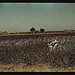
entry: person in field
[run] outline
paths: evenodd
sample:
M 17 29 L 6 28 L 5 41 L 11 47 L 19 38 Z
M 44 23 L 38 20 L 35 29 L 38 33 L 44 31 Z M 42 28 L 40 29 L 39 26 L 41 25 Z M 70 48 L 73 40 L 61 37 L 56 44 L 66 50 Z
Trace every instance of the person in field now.
M 58 41 L 56 40 L 53 41 L 47 44 L 49 48 L 50 51 L 56 50 L 55 49 L 58 44 Z

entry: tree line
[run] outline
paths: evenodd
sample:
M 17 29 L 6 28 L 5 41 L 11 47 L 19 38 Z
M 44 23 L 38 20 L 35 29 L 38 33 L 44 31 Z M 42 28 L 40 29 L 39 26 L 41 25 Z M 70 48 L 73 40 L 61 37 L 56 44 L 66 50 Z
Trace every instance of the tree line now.
M 33 27 L 29 30 L 33 33 L 41 32 L 44 33 L 45 31 L 45 29 L 41 28 L 40 27 L 40 31 L 36 31 L 34 27 Z

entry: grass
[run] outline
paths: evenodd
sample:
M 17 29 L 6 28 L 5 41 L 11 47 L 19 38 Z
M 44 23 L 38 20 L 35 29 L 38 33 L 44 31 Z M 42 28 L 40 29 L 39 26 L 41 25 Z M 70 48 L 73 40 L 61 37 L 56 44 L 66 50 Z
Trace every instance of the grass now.
M 75 72 L 75 67 L 71 67 L 63 68 L 51 68 L 49 64 L 50 63 L 43 63 L 30 66 L 28 66 L 24 64 L 20 63 L 22 64 L 14 65 L 15 64 L 4 65 L 0 64 L 0 72 Z

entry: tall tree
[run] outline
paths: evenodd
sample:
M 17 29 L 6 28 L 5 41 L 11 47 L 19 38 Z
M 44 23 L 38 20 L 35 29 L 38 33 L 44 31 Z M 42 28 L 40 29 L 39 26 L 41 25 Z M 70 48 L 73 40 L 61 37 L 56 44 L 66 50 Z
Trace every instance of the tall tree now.
M 35 32 L 35 28 L 34 27 L 29 30 L 33 33 Z
M 41 28 L 40 31 L 41 32 L 43 32 L 44 34 L 45 31 L 46 30 Z

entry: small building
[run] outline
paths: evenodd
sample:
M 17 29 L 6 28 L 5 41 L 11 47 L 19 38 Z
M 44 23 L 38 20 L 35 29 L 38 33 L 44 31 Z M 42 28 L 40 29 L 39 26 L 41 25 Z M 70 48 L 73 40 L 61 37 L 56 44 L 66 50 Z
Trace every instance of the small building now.
M 63 31 L 65 32 L 63 33 L 74 33 L 75 31 L 75 30 L 71 30 L 67 29 Z
M 2 33 L 7 34 L 9 33 L 6 31 Z

